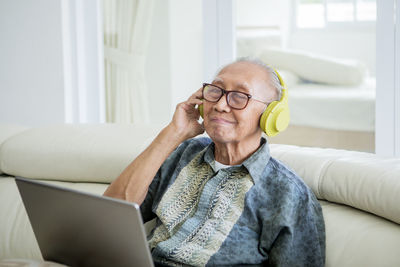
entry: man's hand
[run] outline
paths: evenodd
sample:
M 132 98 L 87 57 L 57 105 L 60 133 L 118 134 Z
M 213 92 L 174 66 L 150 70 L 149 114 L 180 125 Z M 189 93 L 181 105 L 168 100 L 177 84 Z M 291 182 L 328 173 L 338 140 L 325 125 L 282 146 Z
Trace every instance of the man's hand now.
M 197 121 L 199 118 L 199 113 L 195 106 L 202 104 L 202 93 L 200 88 L 188 100 L 177 105 L 173 118 L 170 124 L 162 130 L 149 146 L 135 159 L 125 169 L 120 175 L 107 189 L 103 195 L 122 199 L 140 204 L 144 201 L 149 187 L 156 173 L 162 164 L 173 150 L 181 143 L 186 140 L 204 132 L 203 126 Z
M 173 118 L 170 124 L 175 130 L 178 135 L 184 140 L 191 138 L 203 133 L 204 129 L 203 125 L 198 122 L 199 117 L 200 115 L 196 105 L 200 105 L 204 102 L 201 100 L 202 96 L 202 87 L 193 94 L 184 102 L 179 103 L 176 108 Z

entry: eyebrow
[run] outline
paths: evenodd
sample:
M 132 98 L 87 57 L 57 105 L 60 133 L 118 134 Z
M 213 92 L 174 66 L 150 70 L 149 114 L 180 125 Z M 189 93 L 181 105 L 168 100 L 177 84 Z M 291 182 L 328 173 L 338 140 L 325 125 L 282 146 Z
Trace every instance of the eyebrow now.
M 217 77 L 211 82 L 214 83 L 219 83 L 223 85 L 224 85 L 224 83 L 222 79 L 218 77 Z

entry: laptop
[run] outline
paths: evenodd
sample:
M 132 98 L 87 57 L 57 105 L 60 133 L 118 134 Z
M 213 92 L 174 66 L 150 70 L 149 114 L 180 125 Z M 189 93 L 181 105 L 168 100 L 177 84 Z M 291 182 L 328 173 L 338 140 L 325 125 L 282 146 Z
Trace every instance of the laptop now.
M 88 266 L 92 267 L 113 266 L 140 266 L 149 267 L 154 266 L 148 245 L 139 206 L 137 204 L 102 196 L 86 193 L 16 176 L 16 182 L 41 252 L 44 260 L 52 261 L 74 267 Z

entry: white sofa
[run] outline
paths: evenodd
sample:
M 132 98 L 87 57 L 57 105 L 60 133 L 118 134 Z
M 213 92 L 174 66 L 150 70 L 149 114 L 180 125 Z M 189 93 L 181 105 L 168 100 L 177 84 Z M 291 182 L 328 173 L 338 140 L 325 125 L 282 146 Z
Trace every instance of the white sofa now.
M 19 176 L 43 180 L 67 187 L 98 194 L 102 194 L 110 182 L 118 176 L 122 171 L 148 144 L 161 128 L 156 126 L 111 124 L 65 124 L 33 128 L 11 125 L 0 125 L 0 266 L 16 266 L 34 262 L 38 267 L 42 258 L 13 177 Z M 326 266 L 400 266 L 400 159 L 381 158 L 373 154 L 331 149 L 310 148 L 282 145 L 270 145 L 272 156 L 282 161 L 297 172 L 312 189 L 322 205 L 326 227 Z

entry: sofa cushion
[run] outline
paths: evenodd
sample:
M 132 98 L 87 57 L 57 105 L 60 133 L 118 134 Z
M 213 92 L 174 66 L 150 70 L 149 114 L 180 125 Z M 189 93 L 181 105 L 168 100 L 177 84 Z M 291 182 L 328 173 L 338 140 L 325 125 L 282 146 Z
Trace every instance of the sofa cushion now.
M 60 264 L 55 262 L 47 261 L 36 260 L 22 259 L 3 259 L 5 260 L 0 260 L 0 266 L 3 267 L 69 267 L 66 265 Z
M 8 177 L 0 176 L 0 201 L 1 205 L 0 210 L 0 239 L 1 243 L 0 248 L 0 259 L 11 258 L 17 258 L 40 259 L 42 258 L 36 241 L 34 235 L 32 228 L 30 224 L 17 188 L 15 181 L 12 177 Z
M 7 139 L 12 136 L 28 129 L 28 127 L 16 124 L 0 124 L 0 145 Z
M 393 221 L 400 224 L 400 159 L 385 158 L 379 157 L 375 154 L 342 150 L 315 148 L 309 148 L 285 145 L 271 145 L 271 152 L 272 156 L 280 160 L 292 168 L 295 172 L 299 174 L 311 188 L 319 199 L 344 204 L 373 213 Z
M 0 124 L 0 145 L 6 140 L 12 136 L 21 132 L 29 128 L 21 125 L 13 124 Z M 0 167 L 0 174 L 2 173 L 1 166 Z
M 320 203 L 322 208 L 326 229 L 326 266 L 382 266 L 382 262 L 387 266 L 400 266 L 400 259 L 398 255 L 398 248 L 400 244 L 400 226 L 394 223 L 377 216 L 343 205 L 322 201 Z M 42 258 L 26 213 L 13 178 L 0 176 L 0 201 L 2 205 L 0 211 L 0 259 L 16 258 L 35 259 L 32 261 L 24 261 L 30 264 L 44 264 L 40 262 Z M 77 183 L 45 181 L 56 185 L 97 194 L 101 194 L 105 189 L 107 185 L 90 183 Z M 11 263 L 15 261 L 0 261 L 0 267 L 4 263 Z M 28 266 L 39 266 L 37 265 L 24 265 Z
M 328 202 L 324 201 L 320 201 L 324 217 L 326 232 L 326 266 L 339 266 L 343 267 L 364 266 L 400 266 L 400 258 L 398 254 L 400 243 L 400 225 L 366 212 L 343 205 Z
M 114 124 L 63 124 L 29 129 L 17 135 L 7 139 L 0 147 L 0 167 L 6 174 L 37 179 L 58 180 L 62 181 L 110 182 L 115 179 L 132 160 L 149 144 L 161 128 L 153 125 Z

